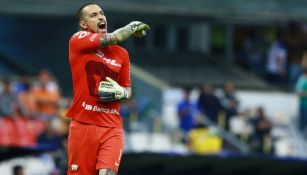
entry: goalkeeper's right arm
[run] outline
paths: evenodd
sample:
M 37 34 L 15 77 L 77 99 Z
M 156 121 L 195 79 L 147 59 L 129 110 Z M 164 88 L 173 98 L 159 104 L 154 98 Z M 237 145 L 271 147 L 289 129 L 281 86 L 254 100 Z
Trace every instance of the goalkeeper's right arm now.
M 126 40 L 132 35 L 139 37 L 145 36 L 147 31 L 150 29 L 148 25 L 142 22 L 138 21 L 134 21 L 123 27 L 118 29 L 111 33 L 108 33 L 104 35 L 100 38 L 100 45 L 101 47 L 105 47 L 109 45 L 112 45 L 117 44 Z

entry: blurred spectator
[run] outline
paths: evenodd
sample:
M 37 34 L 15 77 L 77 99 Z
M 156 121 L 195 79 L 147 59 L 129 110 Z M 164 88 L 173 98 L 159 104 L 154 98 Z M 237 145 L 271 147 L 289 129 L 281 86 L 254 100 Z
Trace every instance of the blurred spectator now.
M 13 175 L 25 175 L 24 170 L 24 168 L 20 165 L 15 165 L 13 168 Z
M 155 129 L 160 128 L 155 124 L 159 124 L 156 122 L 160 115 L 158 108 L 153 101 L 153 99 L 151 99 L 145 96 L 144 96 L 139 99 L 138 100 L 136 104 L 137 106 L 137 122 L 134 122 L 130 124 L 131 129 L 133 130 L 137 129 L 137 130 L 153 132 Z M 134 121 L 134 119 L 130 120 L 133 121 Z
M 67 173 L 68 165 L 67 148 L 68 148 L 67 135 L 65 135 L 62 139 L 61 144 L 62 148 L 55 152 L 53 156 L 55 161 L 55 166 L 56 166 L 59 173 L 57 174 L 62 175 L 66 175 Z
M 59 114 L 58 112 L 60 121 L 59 126 L 60 124 L 59 129 L 59 133 L 63 134 L 63 135 L 68 133 L 69 126 L 71 119 L 66 116 L 66 113 L 69 107 L 72 102 L 72 98 L 63 98 L 60 100 L 60 104 L 59 107 L 60 105 Z
M 56 126 L 55 126 L 53 121 L 49 121 L 47 124 L 47 127 L 46 127 L 44 132 L 38 136 L 37 142 L 38 144 L 38 148 L 44 150 L 57 150 L 61 148 L 61 137 L 58 132 Z
M 37 111 L 40 115 L 42 117 L 46 119 L 50 118 L 51 117 L 57 116 L 57 115 L 59 108 L 60 96 L 59 87 L 56 80 L 55 79 L 52 75 L 51 73 L 46 70 L 41 70 L 38 75 L 38 80 L 39 80 L 38 84 L 34 87 L 33 94 L 36 107 Z
M 184 138 L 182 139 L 186 140 L 186 135 L 191 129 L 195 127 L 195 122 L 197 115 L 197 108 L 195 104 L 193 104 L 190 100 L 191 89 L 189 88 L 185 88 L 184 91 L 184 95 L 182 101 L 180 101 L 177 107 L 177 112 L 179 119 L 180 125 L 180 129 L 182 133 Z
M 303 30 L 301 24 L 300 24 L 296 22 L 291 22 L 289 25 L 286 35 L 285 40 L 288 48 L 288 52 L 289 74 L 290 81 L 293 85 L 296 82 L 299 76 L 302 72 L 301 63 L 302 56 L 305 49 L 307 40 L 306 39 L 306 34 Z
M 36 108 L 34 96 L 30 82 L 24 82 L 22 86 L 23 90 L 18 93 L 17 98 L 18 96 L 18 101 L 21 111 L 21 112 L 23 116 L 32 117 L 37 113 Z
M 203 85 L 202 90 L 198 99 L 197 103 L 198 107 L 202 113 L 206 116 L 212 121 L 216 123 L 218 122 L 218 117 L 220 113 L 223 109 L 222 105 L 220 101 L 214 94 L 214 89 L 212 85 L 208 83 L 207 83 Z
M 11 85 L 10 81 L 5 79 L 4 81 L 3 79 L 3 90 L 0 95 L 0 116 L 13 117 L 19 116 L 18 115 L 18 107 L 16 94 L 13 93 L 11 89 Z
M 261 41 L 261 37 L 257 36 L 259 35 L 257 31 L 254 29 L 250 29 L 247 36 L 244 41 L 243 46 L 243 52 L 242 57 L 240 62 L 243 67 L 244 68 L 252 71 L 256 73 L 261 73 L 263 64 L 261 48 L 262 43 Z
M 15 84 L 14 91 L 15 92 L 18 94 L 19 93 L 25 91 L 28 85 L 32 83 L 30 83 L 30 77 L 28 75 L 24 75 L 20 77 L 20 81 Z
M 230 118 L 238 113 L 238 110 L 239 102 L 235 95 L 234 88 L 234 86 L 232 82 L 226 82 L 223 87 L 223 94 L 221 98 L 221 101 L 223 106 L 225 110 L 226 115 L 225 116 L 225 125 L 226 123 L 225 129 L 229 130 L 229 122 Z
M 260 108 L 257 108 L 256 115 L 252 120 L 251 118 L 251 122 L 254 128 L 254 134 L 252 140 L 252 147 L 254 147 L 255 151 L 258 151 L 264 153 L 269 153 L 271 152 L 271 148 L 270 144 L 271 140 L 270 134 L 272 126 L 272 124 L 268 119 L 267 121 L 267 116 L 266 116 L 263 108 L 262 107 L 258 107 Z
M 60 93 L 59 92 L 59 86 L 55 78 L 48 70 L 44 69 L 40 71 L 38 75 L 39 83 L 41 84 L 45 84 L 47 91 L 52 92 Z
M 126 132 L 130 132 L 132 130 L 137 129 L 135 128 L 134 127 L 138 119 L 138 113 L 135 101 L 133 98 L 131 98 L 126 101 L 121 102 L 121 108 L 120 113 L 122 117 L 123 121 L 124 129 Z
M 53 89 L 54 90 L 47 90 L 51 87 L 48 88 L 48 84 L 42 82 L 38 88 L 34 90 L 33 94 L 36 107 L 37 110 L 40 115 L 47 119 L 51 117 L 52 117 L 56 116 L 59 108 L 60 96 L 59 92 Z
M 295 89 L 296 92 L 299 98 L 299 118 L 298 122 L 299 128 L 302 132 L 303 131 L 306 129 L 307 121 L 307 52 L 305 52 L 303 56 L 302 64 L 303 68 L 303 73 L 299 78 L 296 84 Z
M 281 31 L 278 31 L 276 38 L 271 44 L 269 49 L 268 50 L 267 60 L 266 65 L 266 79 L 271 83 L 279 83 L 277 84 L 285 83 L 286 78 L 287 50 L 286 45 L 283 39 L 282 40 L 282 35 Z

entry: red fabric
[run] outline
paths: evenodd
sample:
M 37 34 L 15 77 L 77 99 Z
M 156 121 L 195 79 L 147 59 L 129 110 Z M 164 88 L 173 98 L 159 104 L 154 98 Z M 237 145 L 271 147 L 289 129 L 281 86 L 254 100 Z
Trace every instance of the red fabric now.
M 97 174 L 98 169 L 112 169 L 118 171 L 119 166 L 121 159 L 123 147 L 123 130 L 119 128 L 114 128 L 104 127 L 83 123 L 73 120 L 70 124 L 68 142 L 68 175 L 79 174 L 86 175 L 90 175 Z M 78 169 L 74 171 L 72 169 L 73 165 L 78 166 Z
M 14 137 L 14 123 L 12 119 L 4 117 L 5 118 L 0 119 L 0 145 L 3 146 L 12 146 L 13 141 Z
M 123 48 L 116 45 L 112 45 L 104 48 L 100 48 L 100 41 L 101 33 L 92 33 L 84 31 L 81 31 L 72 36 L 69 43 L 69 61 L 72 75 L 74 95 L 74 98 L 71 106 L 66 114 L 69 117 L 82 122 L 102 126 L 122 128 L 122 120 L 119 114 L 120 108 L 120 102 L 101 102 L 98 96 L 98 86 L 100 81 L 104 80 L 107 76 L 118 82 L 121 86 L 130 87 L 131 83 L 130 76 L 130 62 L 128 52 Z
M 5 118 L 0 119 L 0 146 L 22 147 L 34 147 L 37 143 L 36 141 L 39 134 L 44 130 L 45 126 L 45 122 L 41 120 L 32 120 L 21 118 L 12 119 L 7 117 L 3 117 Z

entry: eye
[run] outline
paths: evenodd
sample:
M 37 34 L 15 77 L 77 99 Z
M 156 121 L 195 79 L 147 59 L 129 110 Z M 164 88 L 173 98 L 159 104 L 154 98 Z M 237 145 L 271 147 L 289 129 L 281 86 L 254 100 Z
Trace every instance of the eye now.
M 104 12 L 101 11 L 100 14 L 103 15 L 104 15 Z
M 97 16 L 97 13 L 94 13 L 90 15 L 90 17 L 94 17 Z

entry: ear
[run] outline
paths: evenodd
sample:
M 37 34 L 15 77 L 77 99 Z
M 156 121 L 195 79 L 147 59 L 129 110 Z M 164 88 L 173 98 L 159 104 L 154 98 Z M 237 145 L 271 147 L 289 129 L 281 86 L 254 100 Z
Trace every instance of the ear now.
M 86 30 L 88 26 L 87 27 L 87 23 L 83 20 L 81 20 L 80 19 L 79 24 L 81 28 L 81 29 Z

